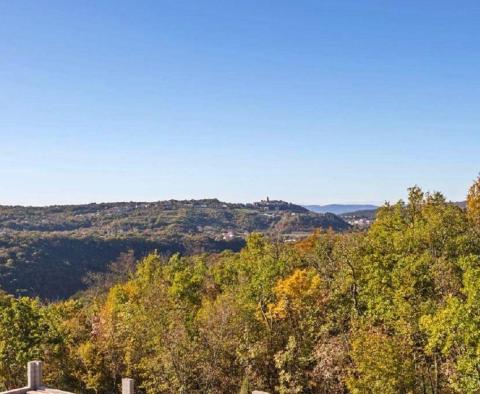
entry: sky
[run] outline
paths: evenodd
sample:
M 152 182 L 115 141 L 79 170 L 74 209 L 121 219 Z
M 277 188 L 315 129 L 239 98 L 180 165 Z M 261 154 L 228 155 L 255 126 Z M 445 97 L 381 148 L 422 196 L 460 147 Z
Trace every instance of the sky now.
M 217 198 L 226 201 L 250 202 L 268 197 L 304 204 L 347 203 L 381 203 L 405 198 L 407 188 L 416 184 L 429 191 L 441 191 L 451 200 L 462 200 L 480 170 L 480 1 L 424 1 L 218 0 L 187 1 L 179 0 L 90 0 L 74 1 L 0 0 L 0 204 L 42 205 L 115 201 L 151 201 L 168 199 Z

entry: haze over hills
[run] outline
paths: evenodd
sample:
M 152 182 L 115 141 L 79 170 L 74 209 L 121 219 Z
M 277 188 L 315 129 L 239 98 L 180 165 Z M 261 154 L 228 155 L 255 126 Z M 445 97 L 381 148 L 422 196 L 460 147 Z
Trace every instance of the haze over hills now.
M 304 205 L 304 207 L 311 211 L 319 213 L 332 213 L 336 215 L 339 215 L 351 212 L 363 210 L 374 210 L 378 208 L 378 206 L 370 204 L 330 204 L 326 205 Z
M 298 239 L 318 228 L 342 231 L 351 227 L 345 220 L 331 213 L 325 214 L 314 213 L 301 206 L 281 201 L 265 201 L 249 204 L 236 204 L 222 202 L 216 199 L 145 202 L 126 202 L 42 207 L 0 206 L 0 288 L 14 294 L 38 296 L 49 299 L 64 298 L 83 288 L 82 278 L 89 272 L 102 271 L 123 252 L 132 250 L 138 258 L 156 249 L 163 254 L 181 253 L 186 254 L 201 252 L 218 252 L 228 249 L 236 251 L 243 247 L 245 236 L 252 232 L 261 232 L 271 236 L 286 239 Z

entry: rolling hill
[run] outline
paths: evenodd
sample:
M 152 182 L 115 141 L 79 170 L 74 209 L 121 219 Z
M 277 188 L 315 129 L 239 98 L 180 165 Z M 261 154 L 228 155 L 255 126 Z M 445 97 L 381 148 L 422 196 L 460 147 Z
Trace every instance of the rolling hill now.
M 156 249 L 163 254 L 179 253 L 217 252 L 228 249 L 239 250 L 244 244 L 244 238 L 252 231 L 286 239 L 300 238 L 317 228 L 331 228 L 338 231 L 349 229 L 350 225 L 336 215 L 314 213 L 301 206 L 281 201 L 265 201 L 249 204 L 232 204 L 213 199 L 199 200 L 144 202 L 126 202 L 42 207 L 0 206 L 0 288 L 12 294 L 36 296 L 48 299 L 66 298 L 84 287 L 83 279 L 88 272 L 103 272 L 109 263 L 114 260 L 123 252 L 132 250 L 138 258 Z

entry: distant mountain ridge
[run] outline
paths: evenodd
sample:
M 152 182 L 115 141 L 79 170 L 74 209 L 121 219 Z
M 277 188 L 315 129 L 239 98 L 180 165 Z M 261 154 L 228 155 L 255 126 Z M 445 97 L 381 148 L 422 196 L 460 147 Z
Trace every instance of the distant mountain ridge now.
M 336 215 L 340 215 L 351 212 L 369 210 L 377 210 L 378 206 L 370 204 L 328 204 L 326 205 L 302 205 L 307 209 L 313 212 L 320 213 L 332 213 Z

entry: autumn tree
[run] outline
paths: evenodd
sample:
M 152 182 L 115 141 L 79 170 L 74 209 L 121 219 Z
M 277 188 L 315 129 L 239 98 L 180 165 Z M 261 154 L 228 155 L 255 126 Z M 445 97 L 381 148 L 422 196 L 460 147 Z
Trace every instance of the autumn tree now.
M 478 226 L 480 226 L 480 176 L 478 176 L 476 180 L 470 188 L 468 192 L 467 199 L 467 211 L 469 219 Z

